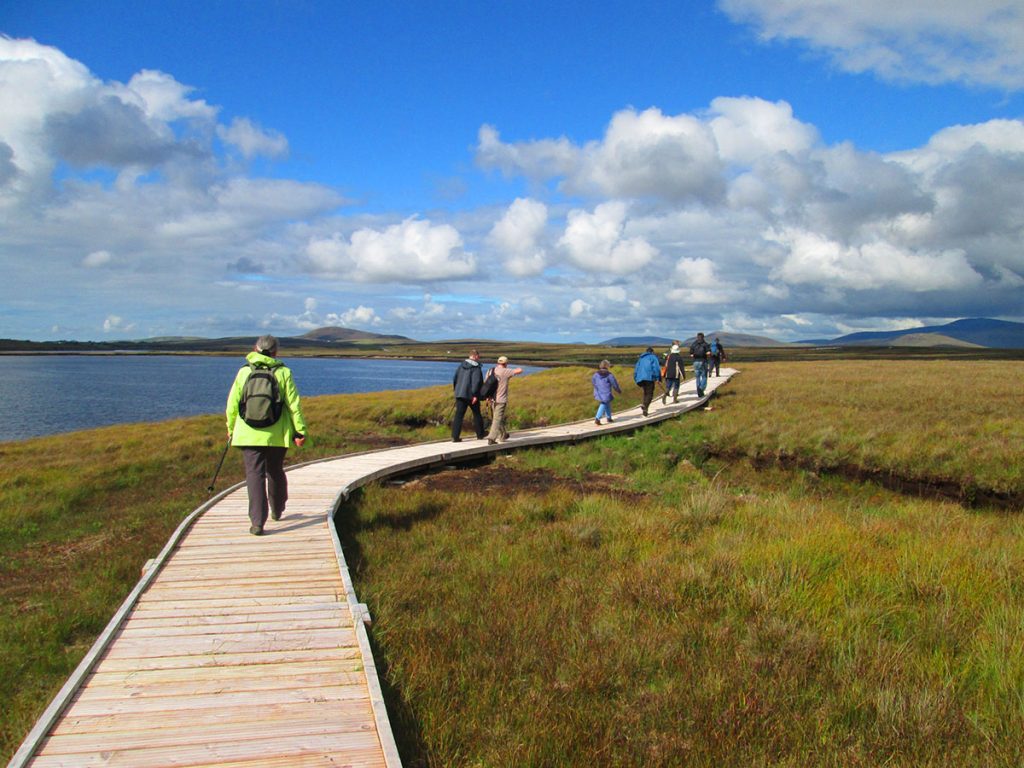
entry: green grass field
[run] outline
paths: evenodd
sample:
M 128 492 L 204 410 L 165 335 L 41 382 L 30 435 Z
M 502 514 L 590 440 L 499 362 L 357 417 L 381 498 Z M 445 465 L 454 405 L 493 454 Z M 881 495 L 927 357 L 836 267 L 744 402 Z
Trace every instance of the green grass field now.
M 714 407 L 626 436 L 507 455 L 489 466 L 424 476 L 404 484 L 368 488 L 340 511 L 338 524 L 361 598 L 369 604 L 396 733 L 406 765 L 915 765 L 1018 765 L 1024 762 L 1024 527 L 1021 523 L 1024 362 L 914 360 L 751 363 L 715 397 Z M 201 417 L 163 425 L 113 428 L 0 445 L 5 471 L 0 484 L 0 699 L 4 701 L 1 756 L 6 760 L 180 520 L 201 502 L 222 445 L 220 417 Z M 291 456 L 297 460 L 444 436 L 450 403 L 445 387 L 408 393 L 311 398 L 312 446 Z M 512 429 L 592 416 L 588 369 L 568 366 L 513 382 Z M 856 477 L 877 477 L 950 497 L 944 500 L 897 492 Z M 218 487 L 241 479 L 240 462 L 232 455 Z M 639 399 L 626 369 L 617 371 L 627 393 L 619 409 Z

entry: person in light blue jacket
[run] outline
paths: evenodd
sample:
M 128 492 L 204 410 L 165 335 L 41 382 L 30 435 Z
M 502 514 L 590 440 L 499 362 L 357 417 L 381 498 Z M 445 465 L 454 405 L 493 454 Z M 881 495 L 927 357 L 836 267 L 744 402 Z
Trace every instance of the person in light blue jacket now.
M 649 407 L 654 395 L 655 383 L 661 381 L 661 368 L 659 360 L 652 347 L 648 347 L 644 353 L 639 357 L 634 369 L 634 382 L 641 387 L 643 392 L 642 410 L 643 416 L 647 416 Z
M 614 397 L 613 390 L 621 395 L 621 389 L 614 375 L 610 370 L 610 364 L 609 360 L 602 360 L 598 369 L 592 376 L 593 394 L 594 398 L 599 404 L 595 418 L 595 424 L 600 426 L 602 415 L 606 416 L 608 424 L 613 422 L 611 404 Z

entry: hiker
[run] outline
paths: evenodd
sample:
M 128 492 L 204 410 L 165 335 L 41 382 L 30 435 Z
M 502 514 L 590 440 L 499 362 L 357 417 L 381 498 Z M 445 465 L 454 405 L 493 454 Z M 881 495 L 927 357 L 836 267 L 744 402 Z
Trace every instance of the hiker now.
M 290 443 L 300 448 L 306 440 L 307 428 L 302 412 L 300 398 L 290 370 L 277 359 L 278 343 L 273 335 L 263 335 L 258 338 L 252 351 L 246 355 L 247 364 L 238 371 L 227 399 L 226 411 L 227 431 L 232 445 L 241 449 L 245 468 L 251 535 L 262 535 L 268 514 L 274 521 L 282 519 L 288 497 L 287 480 L 283 464 Z
M 726 359 L 725 350 L 718 337 L 716 337 L 710 346 L 710 351 L 711 359 L 709 367 L 714 369 L 714 376 L 720 377 L 720 363 Z
M 661 381 L 661 370 L 660 365 L 652 347 L 647 347 L 646 351 L 640 355 L 635 366 L 634 375 L 634 382 L 643 389 L 642 412 L 643 416 L 648 416 L 648 409 L 653 398 L 655 383 Z
M 699 398 L 704 396 L 707 383 L 707 372 L 708 358 L 710 354 L 710 347 L 705 340 L 703 333 L 697 333 L 696 339 L 690 347 L 690 353 L 693 360 L 693 368 L 696 381 L 697 395 Z
M 664 367 L 663 368 L 665 380 L 665 389 L 662 399 L 662 403 L 666 404 L 669 395 L 673 396 L 673 403 L 678 402 L 678 395 L 680 383 L 684 376 L 684 364 L 683 359 L 680 353 L 680 347 L 678 341 L 672 345 L 666 358 Z
M 491 446 L 497 442 L 504 442 L 509 438 L 505 427 L 507 412 L 509 380 L 513 377 L 522 373 L 524 369 L 520 368 L 511 369 L 507 367 L 508 359 L 504 354 L 497 359 L 497 364 L 489 373 L 489 377 L 494 377 L 497 383 L 496 390 L 493 397 L 493 414 L 491 426 L 487 441 Z
M 593 396 L 599 403 L 595 418 L 595 425 L 601 426 L 601 415 L 606 416 L 608 424 L 613 422 L 611 404 L 614 397 L 613 390 L 621 395 L 622 391 L 614 375 L 610 370 L 610 363 L 607 359 L 601 361 L 597 371 L 592 375 Z
M 482 371 L 479 361 L 479 354 L 477 350 L 473 349 L 466 360 L 457 368 L 453 378 L 453 386 L 455 398 L 455 406 L 452 427 L 452 442 L 461 442 L 461 431 L 466 410 L 468 407 L 472 411 L 474 428 L 477 439 L 483 439 L 485 435 L 483 420 L 480 407 L 479 395 L 483 381 Z

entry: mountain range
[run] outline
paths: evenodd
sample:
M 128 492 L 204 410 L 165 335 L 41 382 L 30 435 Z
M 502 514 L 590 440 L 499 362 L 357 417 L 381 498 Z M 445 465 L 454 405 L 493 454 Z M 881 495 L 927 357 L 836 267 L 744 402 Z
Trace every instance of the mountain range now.
M 784 347 L 788 344 L 767 337 L 722 331 L 704 333 L 705 337 L 709 342 L 717 338 L 726 349 L 741 347 Z M 673 340 L 668 338 L 653 336 L 626 336 L 612 338 L 598 343 L 598 346 L 611 346 L 615 347 L 626 346 L 634 347 L 641 346 L 651 346 L 657 349 L 672 346 Z M 695 335 L 681 340 L 681 344 L 687 348 L 695 339 Z
M 796 343 L 819 346 L 827 345 L 854 346 L 887 346 L 891 347 L 906 346 L 943 346 L 980 347 L 1006 349 L 1024 349 L 1024 323 L 983 318 L 960 319 L 947 324 L 888 331 L 854 333 L 831 339 L 813 339 Z

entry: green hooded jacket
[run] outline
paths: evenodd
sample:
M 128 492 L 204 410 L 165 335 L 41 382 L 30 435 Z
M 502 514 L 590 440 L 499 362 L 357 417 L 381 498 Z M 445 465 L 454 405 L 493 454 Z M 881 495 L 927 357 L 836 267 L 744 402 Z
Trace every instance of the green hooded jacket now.
M 251 369 L 247 364 L 239 370 L 227 398 L 226 413 L 227 429 L 232 436 L 231 445 L 238 447 L 272 446 L 289 448 L 295 436 L 307 436 L 307 427 L 302 413 L 300 398 L 290 370 L 275 358 L 254 351 L 245 356 L 249 363 L 262 365 L 272 369 L 278 382 L 285 406 L 278 421 L 269 427 L 259 428 L 252 427 L 239 417 L 239 407 L 242 391 Z

